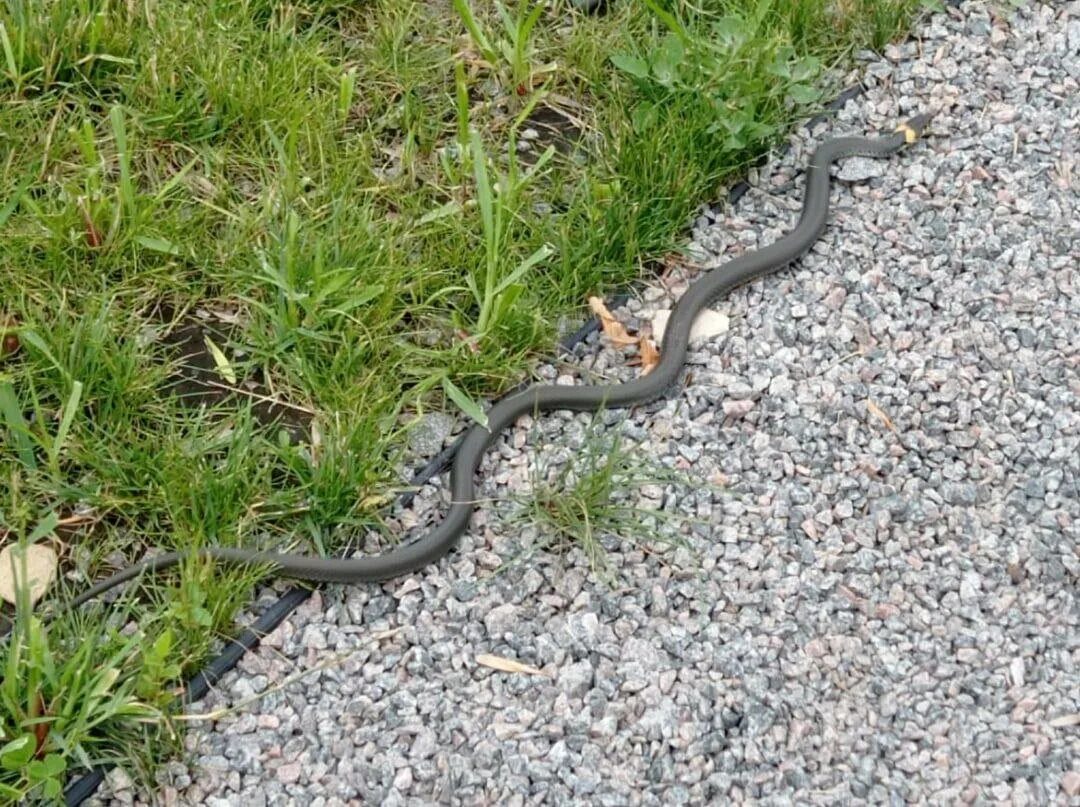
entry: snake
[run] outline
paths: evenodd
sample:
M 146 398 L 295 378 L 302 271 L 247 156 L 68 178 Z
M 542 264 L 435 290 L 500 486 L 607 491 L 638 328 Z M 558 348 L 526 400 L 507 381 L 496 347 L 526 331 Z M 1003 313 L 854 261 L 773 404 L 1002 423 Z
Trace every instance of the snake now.
M 128 566 L 87 589 L 70 603 L 75 607 L 133 578 L 174 567 L 187 557 L 200 556 L 224 564 L 266 567 L 271 575 L 318 583 L 358 584 L 380 582 L 413 573 L 443 558 L 468 528 L 475 505 L 475 478 L 484 454 L 502 431 L 523 415 L 556 410 L 589 411 L 645 405 L 665 396 L 679 381 L 689 349 L 691 328 L 699 313 L 734 289 L 782 269 L 804 255 L 820 237 L 827 224 L 831 183 L 830 167 L 839 160 L 853 156 L 885 158 L 916 142 L 925 132 L 930 116 L 922 113 L 907 120 L 888 135 L 880 137 L 843 136 L 830 139 L 815 147 L 806 169 L 803 204 L 797 225 L 780 239 L 760 249 L 745 253 L 704 273 L 691 284 L 676 303 L 661 340 L 659 360 L 649 372 L 624 383 L 583 385 L 535 384 L 502 399 L 488 410 L 485 424 L 477 423 L 470 427 L 453 458 L 450 476 L 451 503 L 443 520 L 430 531 L 378 555 L 344 558 L 323 557 L 207 545 L 188 553 L 166 552 Z

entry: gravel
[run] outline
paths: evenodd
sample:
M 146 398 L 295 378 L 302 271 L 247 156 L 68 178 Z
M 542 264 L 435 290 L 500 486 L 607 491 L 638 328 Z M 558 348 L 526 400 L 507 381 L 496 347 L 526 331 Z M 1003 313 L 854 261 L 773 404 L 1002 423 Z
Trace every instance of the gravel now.
M 237 707 L 229 716 L 187 732 L 188 758 L 161 771 L 159 799 L 167 804 L 697 804 L 754 799 L 774 804 L 946 802 L 1076 803 L 1080 796 L 1080 613 L 1076 595 L 1080 564 L 1080 291 L 1077 225 L 1080 3 L 1011 11 L 978 3 L 927 18 L 916 38 L 865 64 L 867 92 L 752 175 L 754 187 L 733 209 L 702 210 L 688 253 L 705 268 L 775 239 L 791 222 L 809 149 L 832 134 L 887 130 L 916 109 L 937 108 L 932 139 L 887 162 L 845 165 L 826 235 L 797 267 L 742 289 L 716 306 L 730 330 L 693 348 L 686 387 L 669 399 L 605 421 L 637 443 L 641 458 L 690 473 L 694 486 L 661 484 L 640 492 L 642 504 L 680 515 L 658 523 L 686 545 L 611 543 L 616 586 L 597 581 L 580 551 L 499 568 L 537 538 L 534 529 L 506 520 L 534 462 L 565 462 L 579 449 L 590 417 L 558 414 L 521 422 L 492 448 L 483 469 L 482 506 L 459 550 L 435 568 L 389 584 L 317 592 L 197 708 Z M 630 378 L 629 354 L 593 342 L 568 361 L 539 370 L 548 379 Z M 616 313 L 647 322 L 686 286 L 676 272 Z M 397 521 L 421 527 L 435 518 L 442 492 L 429 485 Z M 477 664 L 483 652 L 537 667 L 543 674 L 499 672 Z M 140 800 L 117 772 L 102 797 L 122 804 Z

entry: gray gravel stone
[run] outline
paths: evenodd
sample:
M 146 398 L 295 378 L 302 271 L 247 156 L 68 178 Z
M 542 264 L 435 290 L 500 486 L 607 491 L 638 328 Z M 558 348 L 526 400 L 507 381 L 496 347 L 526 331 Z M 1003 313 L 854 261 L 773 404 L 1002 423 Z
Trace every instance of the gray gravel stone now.
M 441 450 L 457 424 L 455 420 L 451 415 L 441 412 L 432 412 L 424 415 L 413 428 L 409 435 L 409 445 L 411 450 L 420 457 L 429 457 L 435 455 Z

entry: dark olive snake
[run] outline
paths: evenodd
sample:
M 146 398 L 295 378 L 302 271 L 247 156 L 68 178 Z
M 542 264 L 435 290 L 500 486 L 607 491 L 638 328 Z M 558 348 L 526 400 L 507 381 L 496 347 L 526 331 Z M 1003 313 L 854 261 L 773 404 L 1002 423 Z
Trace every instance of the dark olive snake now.
M 199 555 L 225 564 L 266 566 L 271 574 L 301 580 L 350 584 L 382 581 L 411 573 L 439 560 L 452 548 L 468 526 L 474 507 L 474 479 L 483 455 L 499 433 L 523 414 L 553 410 L 593 411 L 603 407 L 615 409 L 646 403 L 663 396 L 677 381 L 686 359 L 692 323 L 701 311 L 734 288 L 781 269 L 807 252 L 826 227 L 830 189 L 830 165 L 848 156 L 883 157 L 891 155 L 920 138 L 929 118 L 922 115 L 911 118 L 893 133 L 882 138 L 842 137 L 826 141 L 815 150 L 807 168 L 803 207 L 796 228 L 775 243 L 710 270 L 692 284 L 678 302 L 670 318 L 662 340 L 660 360 L 649 373 L 623 384 L 576 386 L 546 385 L 529 387 L 496 403 L 487 414 L 487 426 L 473 425 L 455 455 L 451 473 L 452 502 L 444 520 L 428 533 L 377 556 L 354 558 L 326 558 L 224 547 L 206 547 L 194 551 Z M 145 572 L 156 572 L 176 565 L 187 555 L 171 551 L 128 566 L 79 595 L 71 604 L 78 605 Z

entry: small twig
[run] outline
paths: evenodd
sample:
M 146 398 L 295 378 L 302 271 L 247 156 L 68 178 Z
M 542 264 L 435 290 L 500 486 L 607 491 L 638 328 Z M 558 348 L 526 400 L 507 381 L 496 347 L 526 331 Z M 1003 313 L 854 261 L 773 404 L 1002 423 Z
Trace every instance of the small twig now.
M 307 407 L 295 404 L 289 403 L 278 398 L 264 395 L 211 380 L 199 380 L 200 384 L 247 396 L 262 402 L 272 404 L 304 413 L 312 416 L 316 416 L 317 412 Z
M 814 375 L 813 377 L 823 376 L 836 367 L 850 359 L 855 357 L 864 355 L 864 351 L 859 349 L 840 358 L 825 368 Z

